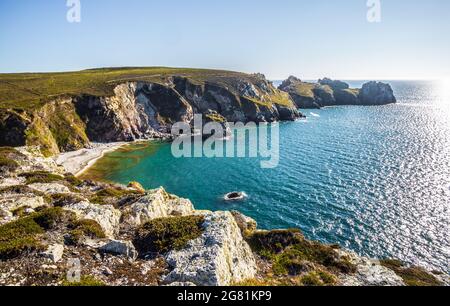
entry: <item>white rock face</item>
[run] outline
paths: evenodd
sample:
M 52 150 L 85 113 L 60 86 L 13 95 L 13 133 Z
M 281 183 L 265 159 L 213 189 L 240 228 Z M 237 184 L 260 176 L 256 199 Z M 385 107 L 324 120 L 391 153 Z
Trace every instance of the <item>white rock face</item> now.
M 177 216 L 181 216 L 192 215 L 194 212 L 193 204 L 189 200 L 180 198 L 169 194 L 162 188 L 160 188 L 149 192 L 149 194 L 143 197 L 135 203 L 124 209 L 124 221 L 129 224 L 135 226 L 139 226 L 153 219 L 167 217 L 176 215 Z
M 21 185 L 25 184 L 26 179 L 22 177 L 13 177 L 9 178 L 5 178 L 0 180 L 0 188 L 3 188 L 13 186 Z
M 393 271 L 381 265 L 379 261 L 361 257 L 352 252 L 339 250 L 340 255 L 349 257 L 351 262 L 357 266 L 357 272 L 353 275 L 342 275 L 339 277 L 343 286 L 403 286 L 405 285 L 402 279 Z
M 16 220 L 17 218 L 13 216 L 13 211 L 20 208 L 25 207 L 33 209 L 40 207 L 46 206 L 47 204 L 43 197 L 32 195 L 4 194 L 0 197 L 0 225 Z
M 135 248 L 131 241 L 126 241 L 112 240 L 107 243 L 98 249 L 102 252 L 117 255 L 122 255 L 126 257 L 131 260 L 135 260 L 137 258 L 138 254 L 138 253 Z
M 61 184 L 55 183 L 34 183 L 36 184 L 31 184 L 27 186 L 30 187 L 30 188 L 47 194 L 66 194 L 71 193 L 68 187 L 65 186 Z
M 113 238 L 118 230 L 121 216 L 121 212 L 110 205 L 98 205 L 92 204 L 88 202 L 81 202 L 64 207 L 64 209 L 72 211 L 81 219 L 88 219 L 96 221 L 102 228 L 108 238 Z
M 248 244 L 243 240 L 241 231 L 230 212 L 205 213 L 204 233 L 197 239 L 190 241 L 187 247 L 180 251 L 171 251 L 166 257 L 167 262 L 173 270 L 166 276 L 164 280 L 167 284 L 175 283 L 192 283 L 199 286 L 225 286 L 248 279 L 254 278 L 257 270 L 254 256 Z
M 49 259 L 55 263 L 59 262 L 62 258 L 64 251 L 64 245 L 60 244 L 53 244 L 55 245 L 50 245 L 45 252 L 41 253 L 41 255 Z
M 19 160 L 18 162 L 20 166 L 20 172 L 46 171 L 51 172 L 57 174 L 63 174 L 64 172 L 62 168 L 57 165 L 55 161 L 51 158 L 47 158 L 43 156 L 38 147 L 22 147 L 20 148 L 16 148 L 20 153 L 24 154 L 25 158 L 24 160 Z
M 256 230 L 257 228 L 257 221 L 237 211 L 233 211 L 231 212 L 237 224 L 243 233 L 246 232 L 252 232 Z

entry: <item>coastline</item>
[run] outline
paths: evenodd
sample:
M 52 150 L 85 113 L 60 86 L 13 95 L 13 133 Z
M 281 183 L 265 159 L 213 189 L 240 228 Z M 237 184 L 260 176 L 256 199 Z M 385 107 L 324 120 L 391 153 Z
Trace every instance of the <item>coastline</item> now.
M 53 158 L 58 166 L 62 166 L 66 172 L 74 174 L 75 176 L 79 176 L 85 172 L 101 158 L 106 154 L 114 151 L 128 144 L 128 142 L 116 142 L 112 143 L 92 143 L 92 147 L 83 149 L 77 151 L 62 153 Z

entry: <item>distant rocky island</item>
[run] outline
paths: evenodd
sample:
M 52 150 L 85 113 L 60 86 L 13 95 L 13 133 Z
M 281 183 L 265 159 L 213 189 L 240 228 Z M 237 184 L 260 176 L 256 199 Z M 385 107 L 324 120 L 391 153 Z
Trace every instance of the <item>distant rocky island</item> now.
M 0 76 L 0 285 L 120 286 L 137 285 L 201 286 L 234 285 L 250 286 L 273 285 L 293 286 L 444 285 L 450 284 L 449 275 L 412 266 L 394 259 L 376 260 L 362 257 L 337 245 L 329 245 L 309 240 L 297 229 L 267 231 L 259 229 L 256 221 L 238 212 L 217 212 L 196 210 L 190 200 L 171 195 L 163 189 L 146 190 L 137 182 L 130 182 L 128 186 L 80 179 L 72 169 L 56 162 L 63 152 L 81 150 L 80 156 L 89 155 L 94 142 L 114 142 L 167 137 L 172 123 L 177 121 L 190 122 L 194 113 L 201 113 L 209 120 L 218 122 L 295 120 L 303 115 L 296 109 L 346 104 L 376 105 L 396 102 L 389 84 L 367 83 L 361 90 L 351 89 L 345 83 L 325 79 L 316 84 L 306 83 L 291 77 L 277 89 L 263 75 L 211 70 L 160 68 L 109 68 L 57 74 L 4 74 Z M 81 277 L 75 280 L 68 279 L 68 264 L 79 265 Z
M 349 84 L 341 81 L 337 81 L 326 78 L 322 79 L 315 83 L 304 82 L 292 75 L 277 88 L 288 93 L 298 108 L 305 109 L 314 109 L 328 106 L 345 105 L 383 105 L 397 102 L 392 89 L 390 85 L 385 83 L 372 81 L 364 84 L 361 89 L 350 88 Z

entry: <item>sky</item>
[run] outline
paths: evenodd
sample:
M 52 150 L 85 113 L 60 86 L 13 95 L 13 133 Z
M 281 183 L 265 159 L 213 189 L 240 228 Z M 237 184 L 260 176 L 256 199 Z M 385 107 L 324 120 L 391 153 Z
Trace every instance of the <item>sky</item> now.
M 367 0 L 285 0 L 281 1 L 251 0 L 81 0 L 81 22 L 69 23 L 67 19 L 67 0 L 0 0 L 0 73 L 19 72 L 69 71 L 100 67 L 139 66 L 156 66 L 214 68 L 248 72 L 260 72 L 274 80 L 283 79 L 292 74 L 307 80 L 328 76 L 337 79 L 411 79 L 450 78 L 450 0 L 381 0 L 381 22 L 370 23 L 367 19 Z

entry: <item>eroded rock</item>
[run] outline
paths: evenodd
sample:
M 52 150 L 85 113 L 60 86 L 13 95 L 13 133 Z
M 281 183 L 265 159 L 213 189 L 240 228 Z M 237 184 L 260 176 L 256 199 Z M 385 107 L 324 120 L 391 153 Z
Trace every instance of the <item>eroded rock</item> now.
M 174 216 L 182 216 L 189 215 L 194 213 L 194 209 L 193 205 L 189 200 L 180 198 L 169 194 L 162 187 L 153 191 L 149 191 L 147 195 L 141 198 L 136 202 L 124 209 L 124 222 L 131 225 L 136 226 L 142 225 L 142 224 L 153 219 Z
M 401 277 L 400 277 L 393 271 L 381 265 L 378 260 L 373 260 L 363 257 L 361 257 L 354 253 L 349 251 L 338 250 L 340 256 L 345 256 L 350 259 L 350 262 L 357 266 L 357 272 L 353 274 L 344 274 L 340 276 L 340 283 L 344 286 L 403 286 L 405 285 Z
M 69 205 L 64 207 L 65 210 L 73 211 L 76 214 L 78 218 L 83 219 L 94 220 L 101 226 L 107 237 L 113 238 L 119 229 L 120 220 L 121 216 L 121 212 L 113 207 L 112 205 L 98 205 L 92 204 L 88 202 L 80 202 L 78 203 Z
M 172 251 L 167 254 L 166 259 L 169 265 L 173 270 L 165 277 L 164 281 L 168 284 L 176 282 L 189 282 L 199 286 L 224 286 L 239 282 L 244 280 L 253 278 L 256 273 L 256 262 L 253 254 L 248 244 L 244 241 L 240 230 L 233 216 L 230 212 L 205 213 L 204 232 L 201 237 L 189 242 L 187 247 L 180 251 Z

